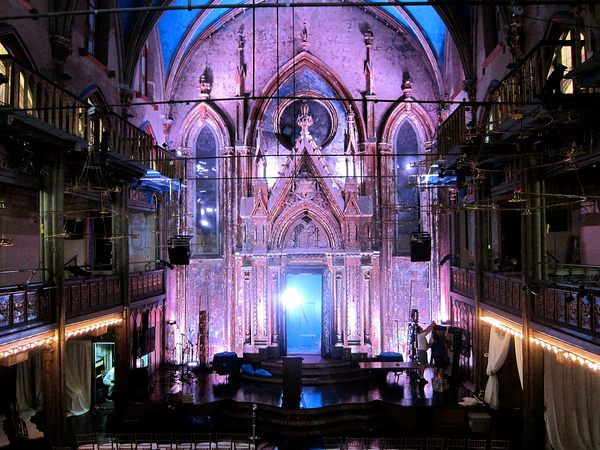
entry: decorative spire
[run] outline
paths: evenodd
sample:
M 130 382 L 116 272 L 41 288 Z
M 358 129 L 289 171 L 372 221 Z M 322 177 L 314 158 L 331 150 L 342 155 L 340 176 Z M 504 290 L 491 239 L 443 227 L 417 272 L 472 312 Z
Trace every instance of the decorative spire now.
M 311 35 L 308 31 L 308 26 L 306 21 L 304 21 L 303 24 L 299 37 L 301 40 L 301 44 L 300 44 L 302 51 L 307 51 L 310 45 L 309 39 Z
M 293 151 L 298 151 L 304 148 L 308 150 L 314 150 L 318 149 L 318 145 L 315 142 L 313 137 L 312 137 L 308 128 L 313 125 L 313 119 L 309 112 L 309 107 L 307 103 L 303 103 L 300 108 L 300 114 L 297 119 L 296 124 L 301 128 L 300 137 L 296 141 Z
M 410 71 L 404 71 L 403 74 L 402 90 L 405 98 L 406 99 L 410 98 L 412 95 L 412 83 L 411 76 L 409 72 Z
M 364 72 L 366 79 L 366 88 L 365 95 L 374 95 L 374 74 L 373 65 L 371 57 L 371 50 L 373 43 L 374 36 L 372 31 L 369 26 L 363 32 L 364 41 L 366 48 L 366 58 L 364 62 Z
M 199 78 L 199 82 L 200 98 L 202 99 L 206 99 L 210 98 L 210 94 L 212 89 L 213 82 L 212 71 L 207 65 Z
M 261 146 L 261 142 L 262 130 L 259 122 L 257 127 L 256 146 L 256 155 L 255 159 L 256 171 L 256 176 L 259 178 L 266 179 L 266 159 L 265 155 L 262 151 Z
M 344 150 L 346 166 L 346 178 L 356 178 L 356 170 L 355 155 L 358 150 L 358 140 L 354 113 L 350 111 L 346 114 L 347 124 L 347 128 L 344 133 L 344 137 L 345 145 Z
M 237 47 L 238 59 L 238 65 L 236 69 L 235 82 L 236 80 L 236 89 L 235 96 L 243 96 L 245 93 L 245 88 L 246 66 L 244 58 L 245 37 L 243 33 L 244 31 L 244 27 L 245 26 L 241 25 L 238 31 L 237 35 L 238 49 Z

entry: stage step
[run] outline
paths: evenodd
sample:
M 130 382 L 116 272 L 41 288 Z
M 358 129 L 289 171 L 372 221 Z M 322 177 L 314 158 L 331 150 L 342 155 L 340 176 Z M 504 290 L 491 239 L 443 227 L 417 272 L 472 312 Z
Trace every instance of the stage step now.
M 368 371 L 360 369 L 357 363 L 348 361 L 334 360 L 325 360 L 317 362 L 307 362 L 302 364 L 302 384 L 308 386 L 326 385 L 367 380 L 373 378 L 373 374 Z M 241 373 L 241 379 L 277 384 L 282 384 L 283 368 L 283 360 L 264 361 L 259 366 L 271 373 L 273 377 L 259 377 Z

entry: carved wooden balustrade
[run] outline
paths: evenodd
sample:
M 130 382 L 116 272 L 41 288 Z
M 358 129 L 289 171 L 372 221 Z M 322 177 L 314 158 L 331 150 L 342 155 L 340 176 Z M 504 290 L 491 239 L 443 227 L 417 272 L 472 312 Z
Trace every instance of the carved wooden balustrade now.
M 534 316 L 535 321 L 569 334 L 600 344 L 600 291 L 583 291 L 576 289 L 571 290 L 547 287 L 543 291 L 543 295 L 536 295 L 533 302 Z
M 472 143 L 475 138 L 473 133 L 474 107 L 469 104 L 463 103 L 458 106 L 447 118 L 444 122 L 441 123 L 436 133 L 437 149 L 437 154 L 431 156 L 436 158 L 434 162 L 443 158 L 450 153 L 453 147 Z
M 483 283 L 482 302 L 517 315 L 521 315 L 521 311 L 528 295 L 523 288 L 523 284 L 520 279 L 513 278 L 495 273 L 483 272 Z
M 122 287 L 121 278 L 115 275 L 98 278 L 94 278 L 83 280 L 65 280 L 64 287 L 64 297 L 66 313 L 66 317 L 74 317 L 107 309 L 123 304 Z
M 72 137 L 74 142 L 78 141 L 82 144 L 105 145 L 108 152 L 117 152 L 129 160 L 158 171 L 163 175 L 175 179 L 181 178 L 183 170 L 181 161 L 176 158 L 174 154 L 156 145 L 153 138 L 132 124 L 124 120 L 115 114 L 101 111 L 80 99 L 46 78 L 22 65 L 9 56 L 0 56 L 0 74 L 6 76 L 7 82 L 0 85 L 0 107 L 15 117 L 35 118 Z M 108 138 L 107 142 L 101 141 Z M 106 131 L 104 134 L 100 128 Z
M 475 270 L 451 266 L 451 291 L 462 295 L 469 298 L 474 298 L 475 294 Z
M 157 296 L 165 294 L 164 270 L 153 270 L 155 271 L 150 271 L 131 273 L 129 277 L 130 281 L 130 297 L 132 302 L 143 299 Z
M 568 48 L 572 55 L 576 54 L 574 50 L 575 42 L 571 40 L 564 41 L 542 41 L 523 58 L 520 63 L 516 65 L 502 81 L 492 94 L 497 103 L 492 107 L 490 121 L 496 126 L 503 122 L 522 118 L 524 113 L 531 109 L 531 105 L 542 102 L 544 95 L 543 91 L 552 68 L 554 58 L 563 48 Z M 570 92 L 566 92 L 564 88 L 568 83 L 564 82 L 560 85 L 561 94 L 568 95 L 581 92 L 592 93 L 597 93 L 599 89 L 581 88 L 574 79 Z
M 54 322 L 54 304 L 56 296 L 56 288 L 40 285 L 31 285 L 21 289 L 4 289 L 0 290 L 0 334 L 4 334 L 11 331 L 23 329 Z

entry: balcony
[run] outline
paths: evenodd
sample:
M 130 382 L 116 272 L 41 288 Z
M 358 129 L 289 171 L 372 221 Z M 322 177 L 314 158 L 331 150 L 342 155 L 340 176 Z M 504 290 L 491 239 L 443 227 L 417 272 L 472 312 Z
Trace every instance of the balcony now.
M 6 76 L 7 82 L 0 85 L 0 107 L 6 114 L 7 125 L 14 124 L 16 120 L 23 126 L 47 131 L 62 142 L 71 142 L 80 146 L 95 145 L 106 145 L 108 155 L 125 164 L 139 165 L 142 170 L 153 169 L 172 179 L 180 179 L 183 174 L 183 167 L 179 160 L 170 152 L 156 145 L 153 138 L 132 124 L 124 120 L 114 113 L 101 112 L 48 79 L 20 64 L 9 56 L 0 56 L 0 73 Z
M 38 284 L 16 289 L 4 288 L 0 289 L 0 335 L 8 334 L 17 331 L 25 330 L 54 322 L 54 304 L 56 297 L 56 288 Z
M 475 270 L 451 266 L 451 291 L 472 299 L 475 297 Z
M 131 273 L 129 277 L 130 281 L 129 285 L 130 287 L 130 297 L 132 302 L 165 294 L 164 274 L 164 270 L 153 270 L 155 271 L 150 271 Z
M 521 315 L 522 308 L 526 301 L 528 293 L 523 289 L 523 285 L 520 278 L 514 278 L 496 273 L 488 272 L 483 272 L 483 283 L 482 302 L 516 315 Z

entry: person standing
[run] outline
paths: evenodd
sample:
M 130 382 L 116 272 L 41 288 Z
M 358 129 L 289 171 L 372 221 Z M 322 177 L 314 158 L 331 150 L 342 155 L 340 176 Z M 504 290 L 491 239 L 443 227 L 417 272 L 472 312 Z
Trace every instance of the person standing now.
M 432 331 L 436 324 L 433 320 L 425 329 L 419 326 L 417 330 L 418 331 L 417 338 L 417 360 L 420 366 L 419 367 L 420 382 L 424 384 L 428 383 L 424 376 L 425 367 L 427 366 L 427 352 L 429 345 L 427 339 L 427 335 Z

